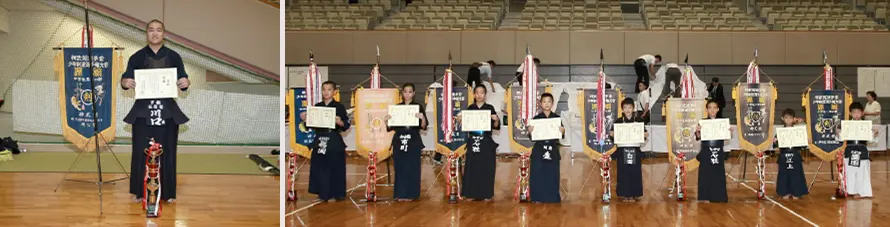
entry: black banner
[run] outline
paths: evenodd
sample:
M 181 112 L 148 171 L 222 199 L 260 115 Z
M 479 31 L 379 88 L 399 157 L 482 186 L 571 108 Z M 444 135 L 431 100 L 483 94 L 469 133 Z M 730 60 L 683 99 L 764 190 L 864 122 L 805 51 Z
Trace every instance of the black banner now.
M 451 119 L 456 126 L 452 134 L 453 139 L 451 143 L 445 143 L 444 140 L 445 135 L 443 128 L 442 109 L 444 108 L 448 108 L 452 110 L 452 116 L 457 116 L 460 111 L 466 110 L 470 103 L 472 103 L 473 96 L 468 87 L 454 87 L 452 91 L 452 100 L 455 106 L 447 107 L 442 107 L 442 97 L 443 88 L 435 88 L 432 95 L 434 95 L 435 104 L 426 104 L 434 106 L 435 125 L 436 151 L 443 154 L 449 154 L 454 151 L 457 151 L 461 156 L 465 152 L 464 148 L 467 142 L 465 132 L 461 131 L 460 124 L 454 123 L 455 119 Z
M 773 142 L 775 132 L 773 130 L 776 94 L 776 90 L 771 83 L 748 84 L 740 83 L 735 89 L 736 109 L 738 124 L 740 148 L 747 151 L 755 154 L 760 151 L 764 151 L 770 148 Z
M 806 119 L 808 130 L 809 142 L 809 150 L 814 154 L 824 160 L 836 160 L 835 154 L 843 149 L 843 143 L 835 139 L 837 132 L 842 120 L 846 119 L 848 115 L 848 107 L 852 101 L 852 96 L 844 90 L 820 90 L 818 91 L 809 91 L 804 93 L 803 97 L 804 106 L 806 110 Z
M 600 159 L 602 155 L 611 155 L 616 149 L 616 147 L 608 136 L 606 136 L 602 145 L 597 138 L 597 124 L 600 119 L 597 119 L 597 111 L 598 107 L 597 98 L 597 89 L 583 89 L 578 93 L 579 97 L 578 99 L 583 127 L 584 151 L 589 157 L 596 159 Z M 620 102 L 623 98 L 619 90 L 612 90 L 610 89 L 605 91 L 604 99 L 606 112 L 604 119 L 605 128 L 601 131 L 606 135 L 608 135 L 612 128 L 613 123 L 618 117 L 620 110 Z

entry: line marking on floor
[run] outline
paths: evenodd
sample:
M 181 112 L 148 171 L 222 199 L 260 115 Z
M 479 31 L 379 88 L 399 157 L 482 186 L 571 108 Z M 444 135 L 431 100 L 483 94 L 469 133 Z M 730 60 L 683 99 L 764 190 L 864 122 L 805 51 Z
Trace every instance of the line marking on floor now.
M 285 215 L 285 217 L 290 216 L 294 214 L 312 207 L 318 204 L 322 203 L 322 201 L 318 200 L 320 201 L 316 201 L 310 204 L 295 210 Z M 348 191 L 352 191 L 360 187 L 362 187 L 365 185 L 359 184 L 352 188 L 345 190 Z M 379 177 L 375 180 L 379 180 L 382 179 L 388 175 L 384 175 Z
M 784 209 L 785 210 L 801 219 L 813 226 L 817 226 L 818 227 L 819 226 L 806 218 L 792 210 L 779 203 L 767 196 L 766 195 L 765 199 Z M 738 182 L 741 184 L 754 192 L 758 192 L 754 188 L 743 182 Z M 729 174 L 725 174 L 734 181 L 738 181 L 738 180 Z

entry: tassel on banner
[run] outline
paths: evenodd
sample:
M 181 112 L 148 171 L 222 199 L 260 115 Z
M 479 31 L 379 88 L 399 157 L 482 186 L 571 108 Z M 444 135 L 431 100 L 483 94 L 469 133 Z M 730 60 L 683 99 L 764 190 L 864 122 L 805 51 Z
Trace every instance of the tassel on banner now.
M 367 175 L 366 192 L 365 194 L 367 202 L 377 202 L 376 193 L 376 167 L 377 159 L 376 152 L 370 151 L 368 159 L 368 168 L 367 166 L 368 171 Z
M 847 196 L 846 181 L 846 177 L 844 169 L 844 162 L 843 158 L 844 152 L 837 152 L 837 157 L 836 166 L 838 178 L 838 186 L 836 190 L 835 198 L 846 198 Z
M 686 191 L 686 174 L 685 157 L 685 153 L 679 153 L 677 158 L 676 178 L 675 183 L 676 181 L 675 187 L 677 190 L 677 201 L 685 201 Z
M 519 202 L 530 202 L 529 181 L 529 165 L 530 163 L 529 152 L 521 154 L 519 161 L 520 161 L 520 171 L 519 175 L 517 179 L 517 187 L 514 196 Z
M 765 156 L 763 151 L 761 151 L 757 153 L 756 158 L 757 156 L 756 172 L 759 182 L 759 186 L 757 191 L 757 195 L 758 199 L 764 199 L 765 197 Z
M 609 155 L 603 155 L 601 161 L 601 174 L 603 182 L 603 187 L 602 201 L 608 203 L 611 199 L 611 178 L 610 174 L 611 160 Z
M 458 182 L 459 178 L 458 173 L 459 169 L 458 160 L 456 153 L 453 153 L 447 156 L 447 161 L 446 172 L 448 175 L 446 178 L 446 182 L 447 186 L 446 189 L 446 193 L 448 196 L 448 202 L 451 204 L 456 204 L 460 198 L 460 186 Z
M 295 184 L 297 175 L 296 168 L 296 162 L 297 154 L 293 152 L 290 152 L 286 155 L 288 167 L 288 174 L 289 178 L 287 182 L 290 187 L 287 192 L 287 197 L 288 201 L 294 201 L 297 199 L 295 189 Z

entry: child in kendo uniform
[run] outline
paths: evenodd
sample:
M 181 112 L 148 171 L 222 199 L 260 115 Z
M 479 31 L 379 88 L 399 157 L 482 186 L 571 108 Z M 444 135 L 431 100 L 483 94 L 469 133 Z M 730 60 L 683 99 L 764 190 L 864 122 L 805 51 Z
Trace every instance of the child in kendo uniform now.
M 809 193 L 806 183 L 802 161 L 801 153 L 802 147 L 794 147 L 790 148 L 779 148 L 779 152 L 777 161 L 778 167 L 778 175 L 776 181 L 776 191 L 778 196 L 783 199 L 798 199 Z M 794 110 L 789 109 L 785 109 L 782 114 L 783 127 L 793 127 L 797 120 Z M 775 147 L 778 147 L 778 140 L 776 138 Z
M 559 148 L 560 146 L 558 138 L 549 140 L 535 141 L 530 158 L 529 192 L 531 201 L 535 203 L 557 203 L 561 201 L 559 189 L 560 172 L 560 157 Z M 549 93 L 544 93 L 541 97 L 541 106 L 543 110 L 532 119 L 560 118 L 560 116 L 551 112 L 555 98 Z M 564 137 L 565 128 L 561 125 L 559 129 Z M 528 126 L 529 134 L 534 130 L 534 126 Z
M 698 191 L 698 200 L 706 202 L 719 202 L 723 203 L 728 202 L 725 171 L 725 160 L 729 157 L 724 151 L 725 140 L 710 140 L 706 141 L 701 141 L 700 151 L 696 158 L 699 162 Z M 706 105 L 708 115 L 708 119 L 717 119 L 716 115 L 719 111 L 719 104 L 714 100 L 709 100 Z M 699 125 L 696 131 L 696 135 L 697 139 L 701 140 L 701 126 Z
M 844 167 L 845 179 L 841 179 L 846 186 L 846 191 L 847 195 L 856 198 L 869 198 L 873 197 L 870 173 L 870 153 L 867 148 L 867 142 L 873 142 L 878 132 L 872 129 L 874 135 L 871 141 L 856 141 L 850 140 L 844 141 L 846 145 L 844 152 Z M 849 108 L 850 112 L 851 120 L 863 120 L 864 112 L 864 107 L 859 102 L 851 103 Z M 836 139 L 841 140 L 839 134 Z M 836 131 L 840 134 L 840 129 Z
M 643 196 L 643 188 L 641 163 L 642 153 L 640 148 L 641 144 L 615 144 L 617 151 L 613 153 L 613 157 L 617 162 L 617 184 L 616 188 L 618 196 L 628 201 L 634 201 Z M 623 115 L 614 122 L 615 124 L 624 123 L 645 122 L 642 118 L 635 114 L 635 104 L 633 99 L 629 98 L 625 98 L 621 103 Z M 610 135 L 614 137 L 614 131 L 610 131 Z M 644 132 L 644 136 L 648 138 L 648 132 Z

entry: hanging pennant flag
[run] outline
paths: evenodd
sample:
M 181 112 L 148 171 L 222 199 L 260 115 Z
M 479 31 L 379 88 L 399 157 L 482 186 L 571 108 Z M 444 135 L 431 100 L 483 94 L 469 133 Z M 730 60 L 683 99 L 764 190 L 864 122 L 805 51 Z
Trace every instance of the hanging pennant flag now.
M 379 70 L 379 64 L 380 50 L 378 45 L 376 49 L 377 51 L 377 62 L 371 72 L 370 87 L 372 89 L 379 89 L 381 84 L 380 80 L 382 76 Z
M 81 48 L 86 48 L 87 46 L 92 47 L 95 45 L 91 45 L 93 40 L 93 30 L 94 30 L 92 26 L 91 27 L 90 25 L 88 30 L 86 25 L 82 29 L 82 34 L 81 32 L 82 39 L 82 43 Z
M 322 97 L 321 94 L 321 77 L 317 66 L 314 60 L 314 55 L 310 49 L 309 65 L 305 79 L 306 83 L 305 95 L 305 100 L 310 104 L 314 104 L 320 102 Z
M 756 60 L 758 56 L 758 52 L 756 48 L 754 54 L 754 58 L 755 59 L 750 62 L 746 72 L 747 76 L 747 83 L 760 83 L 759 67 L 756 61 Z
M 445 144 L 453 142 L 454 124 L 453 119 L 453 112 L 450 107 L 454 106 L 452 98 L 453 86 L 452 71 L 450 68 L 446 70 L 443 80 L 442 105 L 444 108 L 441 109 L 442 113 L 442 124 L 444 140 Z
M 534 118 L 537 113 L 537 101 L 538 78 L 537 67 L 534 63 L 534 57 L 533 57 L 527 47 L 527 54 L 523 63 L 524 67 L 523 72 L 523 95 L 521 100 L 523 105 L 521 111 L 521 118 L 525 123 Z
M 597 85 L 597 93 L 596 98 L 597 102 L 596 109 L 596 133 L 595 133 L 598 146 L 599 145 L 603 146 L 606 138 L 605 131 L 606 121 L 601 119 L 605 119 L 606 106 L 605 102 L 606 94 L 606 90 L 605 86 L 606 82 L 605 77 L 605 73 L 601 70 L 598 74 L 599 77 Z
M 828 63 L 826 54 L 823 50 L 823 62 L 824 66 L 823 70 L 825 82 L 824 80 L 824 90 L 832 90 L 834 86 L 833 83 L 834 78 L 832 66 Z

